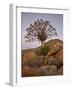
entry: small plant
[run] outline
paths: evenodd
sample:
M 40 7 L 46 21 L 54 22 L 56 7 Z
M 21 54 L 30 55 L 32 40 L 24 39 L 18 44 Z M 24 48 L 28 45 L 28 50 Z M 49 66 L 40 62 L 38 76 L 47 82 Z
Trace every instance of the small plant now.
M 48 53 L 50 49 L 48 46 L 44 45 L 45 46 L 41 46 L 37 51 L 36 49 L 36 54 L 39 56 L 43 56 L 44 58 L 43 57 L 43 62 L 44 64 L 45 57 Z

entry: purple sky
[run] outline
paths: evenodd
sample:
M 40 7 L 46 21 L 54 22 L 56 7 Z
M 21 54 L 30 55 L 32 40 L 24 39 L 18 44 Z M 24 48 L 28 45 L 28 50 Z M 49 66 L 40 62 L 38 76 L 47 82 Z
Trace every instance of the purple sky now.
M 38 19 L 43 19 L 45 21 L 50 21 L 51 25 L 55 28 L 56 28 L 57 34 L 58 32 L 58 37 L 56 37 L 62 40 L 63 40 L 63 15 L 61 14 L 51 14 L 37 13 L 28 13 L 22 12 L 21 15 L 21 48 L 22 50 L 27 49 L 34 48 L 38 46 L 40 46 L 40 42 L 39 41 L 31 42 L 25 42 L 25 37 L 24 37 L 27 33 L 26 29 L 28 29 L 26 28 L 30 26 L 29 25 Z M 55 38 L 54 36 L 53 38 Z

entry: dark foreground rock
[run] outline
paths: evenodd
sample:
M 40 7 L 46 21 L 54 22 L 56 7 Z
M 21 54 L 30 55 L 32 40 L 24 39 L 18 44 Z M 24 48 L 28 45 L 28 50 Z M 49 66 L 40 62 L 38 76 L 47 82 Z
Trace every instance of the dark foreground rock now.
M 54 65 L 58 68 L 60 68 L 62 66 L 62 62 L 56 59 L 53 59 L 48 61 L 48 65 Z
M 34 76 L 38 76 L 39 74 L 37 70 L 28 66 L 25 66 L 23 69 L 22 73 L 22 77 Z
M 52 75 L 56 75 L 57 73 L 57 67 L 54 65 L 51 66 L 49 65 L 47 66 L 41 66 L 39 69 L 39 74 L 44 76 L 48 75 L 46 76 Z
M 63 66 L 59 68 L 61 69 L 58 70 L 58 75 L 63 75 Z

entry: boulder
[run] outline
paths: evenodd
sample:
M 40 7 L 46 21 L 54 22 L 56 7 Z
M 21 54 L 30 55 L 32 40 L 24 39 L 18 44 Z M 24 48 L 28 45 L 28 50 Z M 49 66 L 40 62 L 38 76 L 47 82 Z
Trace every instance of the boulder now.
M 53 75 L 57 75 L 57 67 L 54 65 L 49 66 L 51 65 L 45 65 L 47 66 L 42 66 L 39 68 L 39 72 L 40 76 L 48 76 Z
M 56 60 L 55 57 L 51 56 L 48 56 L 48 61 L 55 60 Z
M 38 76 L 39 75 L 38 71 L 34 68 L 28 67 L 30 66 L 25 66 L 24 68 L 23 66 L 22 75 L 23 77 L 34 76 Z
M 62 66 L 62 62 L 56 59 L 51 59 L 48 61 L 48 65 L 54 65 L 58 68 L 60 68 Z
M 58 70 L 58 75 L 63 75 L 63 66 L 59 68 L 61 69 Z
M 42 66 L 39 68 L 39 72 L 40 76 L 48 75 L 48 71 L 50 70 L 50 66 L 48 65 L 44 65 L 46 66 Z
M 37 56 L 36 60 L 37 58 L 35 65 L 35 66 L 39 67 L 43 65 L 43 63 L 44 57 L 42 56 Z
M 55 65 L 51 65 L 50 68 L 50 72 L 49 70 L 48 75 L 57 75 L 57 67 Z
M 51 55 L 57 53 L 63 46 L 63 42 L 61 40 L 55 39 L 53 41 L 53 39 L 49 41 L 45 44 L 49 47 L 50 47 L 50 52 L 49 50 L 48 55 Z
M 55 56 L 55 58 L 62 62 L 63 64 L 63 49 L 62 49 L 58 52 L 57 53 Z

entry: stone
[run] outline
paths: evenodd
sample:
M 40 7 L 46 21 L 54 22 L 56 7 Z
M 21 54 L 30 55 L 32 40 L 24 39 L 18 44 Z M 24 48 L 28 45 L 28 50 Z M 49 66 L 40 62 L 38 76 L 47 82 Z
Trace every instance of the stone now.
M 39 69 L 39 73 L 41 77 L 41 75 L 44 76 L 48 76 L 53 75 L 57 75 L 57 67 L 54 65 L 49 66 L 51 65 L 45 65 L 47 66 L 41 66 Z
M 61 69 L 58 70 L 58 75 L 63 75 L 63 66 L 59 68 Z
M 23 67 L 22 74 L 23 77 L 34 76 L 38 76 L 39 75 L 37 70 L 34 68 L 28 66 L 24 66 L 26 67 Z
M 39 67 L 43 65 L 43 60 L 44 60 L 43 56 L 39 56 L 35 59 L 37 59 L 35 64 L 38 68 Z
M 48 65 L 44 65 L 46 66 L 42 66 L 39 68 L 39 72 L 40 76 L 48 75 L 48 71 L 50 70 L 50 66 Z
M 58 61 L 60 60 L 54 59 L 53 60 L 49 60 L 48 63 L 48 65 L 54 65 L 58 68 L 60 68 L 62 66 L 62 62 Z
M 50 67 L 50 71 L 49 71 L 48 75 L 57 75 L 57 67 L 55 65 L 51 65 Z
M 63 49 L 61 49 L 55 56 L 55 58 L 62 62 L 63 64 Z

